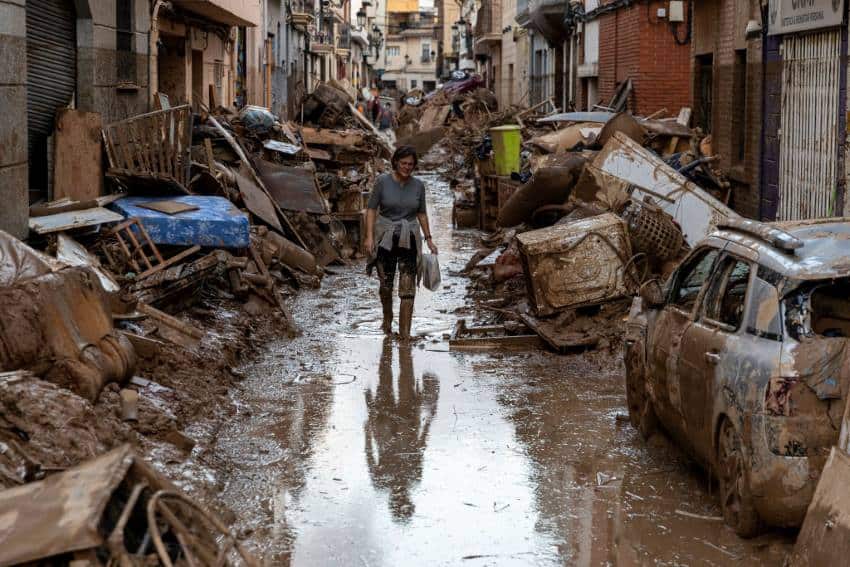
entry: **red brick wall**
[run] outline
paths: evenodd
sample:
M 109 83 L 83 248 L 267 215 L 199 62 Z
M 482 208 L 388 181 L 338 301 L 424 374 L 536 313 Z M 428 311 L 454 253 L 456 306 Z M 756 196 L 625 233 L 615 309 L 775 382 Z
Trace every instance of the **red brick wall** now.
M 629 110 L 639 115 L 647 115 L 666 107 L 670 115 L 676 115 L 681 107 L 691 105 L 691 45 L 678 45 L 673 36 L 670 24 L 665 20 L 656 20 L 657 8 L 666 7 L 667 2 L 651 1 L 626 7 L 600 17 L 599 74 L 600 99 L 606 103 L 611 99 L 619 83 L 631 77 L 633 84 L 633 93 L 629 103 Z M 681 40 L 686 37 L 687 24 L 680 24 L 678 31 Z

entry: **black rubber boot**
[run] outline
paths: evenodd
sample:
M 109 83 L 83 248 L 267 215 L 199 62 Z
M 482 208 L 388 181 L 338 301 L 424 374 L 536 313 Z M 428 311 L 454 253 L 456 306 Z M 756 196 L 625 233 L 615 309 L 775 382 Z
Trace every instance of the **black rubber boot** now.
M 400 338 L 405 341 L 410 339 L 410 333 L 411 329 L 414 303 L 414 299 L 402 299 L 400 304 L 399 323 L 399 328 Z
M 382 329 L 385 335 L 391 335 L 392 331 L 393 312 L 392 307 L 392 290 L 388 291 L 380 290 L 379 293 L 383 311 L 383 318 Z

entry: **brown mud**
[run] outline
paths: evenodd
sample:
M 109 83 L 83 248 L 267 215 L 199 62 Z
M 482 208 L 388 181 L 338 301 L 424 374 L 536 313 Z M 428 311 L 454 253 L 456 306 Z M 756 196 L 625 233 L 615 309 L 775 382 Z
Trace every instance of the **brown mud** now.
M 541 351 L 478 354 L 449 352 L 446 338 L 459 315 L 469 315 L 468 280 L 458 275 L 476 249 L 477 232 L 451 230 L 451 196 L 447 185 L 429 174 L 431 216 L 443 270 L 443 289 L 434 294 L 419 290 L 413 332 L 423 337 L 408 348 L 382 336 L 376 282 L 365 277 L 362 263 L 333 270 L 319 290 L 300 292 L 291 308 L 304 333 L 293 339 L 270 340 L 256 359 L 234 371 L 245 380 L 194 377 L 199 403 L 219 405 L 200 409 L 194 418 L 177 422 L 197 444 L 186 459 L 152 451 L 157 466 L 184 488 L 224 514 L 266 565 L 418 565 L 779 564 L 789 550 L 794 534 L 773 532 L 753 540 L 741 540 L 720 521 L 720 510 L 704 473 L 661 435 L 645 443 L 625 418 L 624 369 L 616 337 L 599 350 L 563 356 Z M 614 328 L 621 321 L 619 311 L 604 319 Z

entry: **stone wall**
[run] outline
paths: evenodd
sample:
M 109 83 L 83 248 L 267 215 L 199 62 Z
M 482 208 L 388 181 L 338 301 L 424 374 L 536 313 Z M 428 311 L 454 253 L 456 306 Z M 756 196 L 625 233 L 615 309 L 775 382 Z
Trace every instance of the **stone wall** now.
M 4 204 L 0 208 L 0 229 L 20 238 L 25 237 L 27 233 L 28 211 L 28 196 L 26 88 L 26 0 L 0 0 L 0 106 L 3 110 L 0 120 L 0 198 Z

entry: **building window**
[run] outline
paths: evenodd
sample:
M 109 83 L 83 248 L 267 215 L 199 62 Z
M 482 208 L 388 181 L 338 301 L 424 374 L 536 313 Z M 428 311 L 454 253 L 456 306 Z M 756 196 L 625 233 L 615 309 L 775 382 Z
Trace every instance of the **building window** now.
M 413 89 L 417 88 L 417 80 L 415 79 L 411 79 L 410 84 L 410 88 Z
M 747 49 L 735 50 L 733 85 L 732 125 L 733 141 L 732 157 L 737 164 L 743 162 L 745 157 L 746 135 L 747 83 Z
M 400 56 L 400 46 L 387 46 L 386 51 L 386 56 L 389 57 L 396 57 Z
M 117 80 L 121 83 L 134 83 L 136 79 L 136 64 L 134 48 L 133 17 L 133 0 L 116 0 L 116 24 Z
M 431 60 L 431 46 L 430 42 L 423 42 L 421 45 L 421 62 L 425 63 L 429 63 Z

